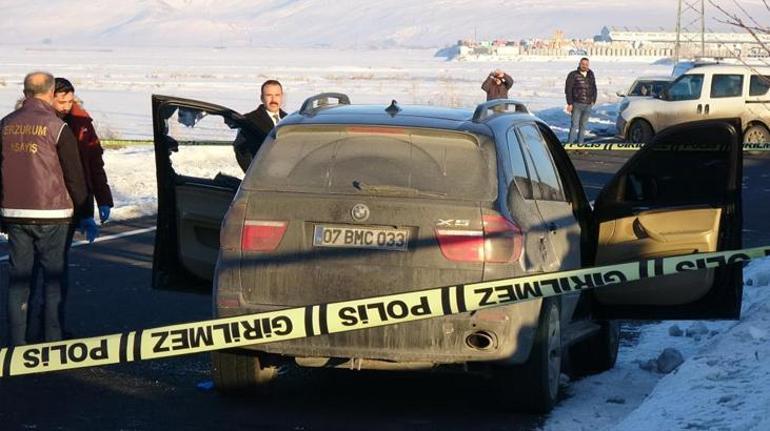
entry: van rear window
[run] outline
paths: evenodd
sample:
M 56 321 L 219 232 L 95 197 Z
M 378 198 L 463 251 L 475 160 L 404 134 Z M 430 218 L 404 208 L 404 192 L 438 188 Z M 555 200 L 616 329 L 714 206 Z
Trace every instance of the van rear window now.
M 464 133 L 432 129 L 353 125 L 349 126 L 289 125 L 279 128 L 276 140 L 264 142 L 243 184 L 250 189 L 353 194 L 380 194 L 414 196 L 430 196 L 469 200 L 491 200 L 497 188 L 494 145 L 481 145 L 475 136 Z
M 770 75 L 752 75 L 750 79 L 750 85 L 749 96 L 761 96 L 767 94 L 770 87 Z

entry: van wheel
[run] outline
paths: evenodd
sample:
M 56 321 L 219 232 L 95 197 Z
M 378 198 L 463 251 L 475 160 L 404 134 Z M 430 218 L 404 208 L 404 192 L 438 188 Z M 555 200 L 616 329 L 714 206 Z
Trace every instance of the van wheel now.
M 618 321 L 602 321 L 597 323 L 602 326 L 600 330 L 589 338 L 576 344 L 569 349 L 569 362 L 571 375 L 576 377 L 599 373 L 613 368 L 617 359 L 619 346 L 620 332 L 620 326 Z
M 499 367 L 497 378 L 503 392 L 507 394 L 514 393 L 515 397 L 515 403 L 512 407 L 516 410 L 539 414 L 549 413 L 557 402 L 558 397 L 562 358 L 562 353 L 560 323 L 560 313 L 558 301 L 552 298 L 545 298 L 543 302 L 538 326 L 536 330 L 534 343 L 527 362 L 519 366 Z
M 629 128 L 627 136 L 627 141 L 630 143 L 647 143 L 651 142 L 654 136 L 654 132 L 651 125 L 645 120 L 634 120 L 634 121 Z
M 746 129 L 744 135 L 743 142 L 744 144 L 751 143 L 751 144 L 758 143 L 770 143 L 770 132 L 767 128 L 759 124 L 755 124 Z
M 216 351 L 211 353 L 211 372 L 216 391 L 227 394 L 241 392 L 259 387 L 272 381 L 278 376 L 278 366 L 265 366 L 258 353 L 244 350 L 227 350 L 223 351 Z

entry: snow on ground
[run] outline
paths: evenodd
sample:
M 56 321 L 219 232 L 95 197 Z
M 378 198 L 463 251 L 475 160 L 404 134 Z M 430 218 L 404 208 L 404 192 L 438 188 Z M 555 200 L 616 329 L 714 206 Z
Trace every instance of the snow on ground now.
M 7 0 L 0 2 L 3 12 L 0 16 L 0 40 L 8 43 L 89 44 L 116 46 L 122 45 L 169 46 L 259 46 L 286 47 L 290 46 L 379 47 L 405 46 L 442 47 L 461 39 L 517 39 L 532 37 L 551 37 L 556 30 L 564 30 L 566 38 L 589 38 L 599 33 L 603 26 L 636 26 L 673 28 L 676 16 L 676 3 L 669 0 L 616 0 L 611 2 L 599 0 L 583 0 L 566 2 L 562 0 L 427 0 L 423 1 L 385 0 L 363 2 L 359 0 L 103 0 L 96 3 L 86 0 L 29 0 L 22 2 Z M 706 12 L 709 30 L 728 27 L 714 18 L 722 15 L 707 5 Z M 756 16 L 766 16 L 759 1 L 743 0 L 740 6 Z M 722 6 L 737 12 L 736 8 L 729 4 Z
M 137 217 L 157 214 L 157 185 L 155 169 L 154 148 L 148 144 L 134 147 L 105 151 L 104 156 L 105 165 L 115 205 L 111 215 L 111 220 L 125 220 Z M 242 178 L 243 173 L 236 163 L 232 147 L 223 146 L 197 146 L 193 147 L 182 147 L 180 151 L 172 154 L 172 164 L 178 173 L 191 176 L 213 178 L 219 172 Z
M 596 431 L 605 430 L 770 430 L 770 292 L 770 258 L 749 263 L 744 269 L 744 293 L 741 321 L 666 321 L 642 327 L 637 344 L 622 346 L 615 369 L 570 383 L 566 388 L 568 395 L 553 412 L 543 426 L 544 430 Z M 679 350 L 686 361 L 677 369 L 666 375 L 639 368 L 649 360 L 657 358 L 664 349 L 670 347 Z M 669 335 L 674 324 L 685 333 L 678 336 Z
M 349 94 L 353 103 L 380 103 L 385 107 L 394 99 L 403 104 L 424 104 L 472 107 L 486 99 L 480 85 L 490 71 L 498 67 L 508 71 L 516 81 L 509 97 L 521 100 L 552 126 L 560 137 L 566 137 L 570 117 L 562 111 L 565 103 L 563 88 L 567 73 L 576 67 L 579 57 L 549 58 L 532 58 L 503 62 L 455 62 L 434 56 L 435 50 L 415 49 L 394 49 L 372 50 L 307 48 L 297 49 L 235 48 L 222 49 L 204 48 L 167 49 L 132 47 L 94 48 L 82 47 L 68 48 L 4 46 L 0 51 L 0 112 L 10 111 L 21 94 L 23 76 L 29 71 L 43 69 L 70 79 L 96 122 L 98 131 L 103 138 L 130 139 L 150 138 L 152 134 L 150 94 L 160 94 L 191 98 L 216 103 L 245 113 L 257 107 L 259 86 L 267 78 L 281 79 L 285 90 L 285 109 L 290 112 L 297 110 L 305 98 L 321 92 L 340 91 Z M 598 95 L 597 113 L 591 117 L 590 128 L 600 135 L 611 135 L 614 131 L 617 91 L 625 92 L 637 76 L 670 74 L 671 65 L 648 59 L 594 58 L 591 65 L 597 77 Z

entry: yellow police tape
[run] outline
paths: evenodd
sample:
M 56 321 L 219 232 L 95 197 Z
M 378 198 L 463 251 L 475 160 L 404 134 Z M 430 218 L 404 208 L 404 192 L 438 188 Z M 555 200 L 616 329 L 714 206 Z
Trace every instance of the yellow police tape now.
M 619 141 L 596 143 L 592 142 L 580 144 L 578 143 L 564 144 L 565 150 L 570 151 L 594 150 L 609 151 L 636 151 L 642 148 L 646 144 L 636 143 L 628 143 Z M 133 140 L 105 139 L 100 142 L 105 148 L 114 147 L 122 147 L 136 145 L 153 145 L 153 140 Z M 761 152 L 766 151 L 770 151 L 770 143 L 747 143 L 743 145 L 743 151 L 756 151 Z M 180 145 L 231 145 L 232 141 L 200 141 L 196 142 L 189 141 L 177 143 Z M 676 148 L 680 151 L 686 151 L 688 148 L 679 144 Z M 704 146 L 690 148 L 693 150 L 704 150 Z M 711 146 L 709 148 L 713 149 L 718 147 Z
M 396 294 L 284 309 L 275 311 L 187 323 L 95 337 L 12 347 L 0 349 L 0 377 L 15 376 L 178 356 L 223 349 L 297 339 L 319 335 L 352 331 L 443 316 L 560 295 L 591 288 L 622 287 L 622 283 L 690 271 L 718 267 L 770 256 L 770 246 L 731 251 L 704 253 L 648 259 L 626 263 L 532 275 L 485 282 L 462 284 Z
M 646 144 L 638 143 L 629 143 L 618 141 L 616 142 L 574 143 L 564 145 L 565 150 L 570 151 L 596 150 L 605 151 L 636 151 L 642 148 Z M 756 151 L 761 152 L 766 151 L 770 151 L 770 143 L 745 143 L 743 146 L 743 151 Z M 673 150 L 682 151 L 690 150 L 694 151 L 711 150 L 720 150 L 720 148 L 712 146 L 708 147 L 703 145 L 695 145 L 691 147 L 685 145 L 677 144 L 677 147 Z M 655 149 L 669 149 L 665 147 L 657 148 Z

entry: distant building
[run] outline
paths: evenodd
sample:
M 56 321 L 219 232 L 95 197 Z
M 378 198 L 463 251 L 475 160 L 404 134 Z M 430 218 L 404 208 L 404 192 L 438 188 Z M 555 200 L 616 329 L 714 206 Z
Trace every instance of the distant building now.
M 553 37 L 549 39 L 528 38 L 517 41 L 501 39 L 490 41 L 462 40 L 457 42 L 456 52 L 459 60 L 508 59 L 529 55 L 548 56 L 570 56 L 575 55 L 625 57 L 641 56 L 648 57 L 669 57 L 674 55 L 677 37 L 677 33 L 663 28 L 647 29 L 611 26 L 604 26 L 599 34 L 590 39 L 568 39 L 561 30 L 555 31 Z M 703 36 L 703 55 L 714 57 L 763 57 L 768 55 L 767 50 L 761 45 L 770 46 L 770 35 L 764 34 L 758 36 L 763 44 L 759 44 L 749 32 L 706 32 Z M 680 36 L 680 56 L 689 57 L 701 55 L 701 33 L 683 32 Z

